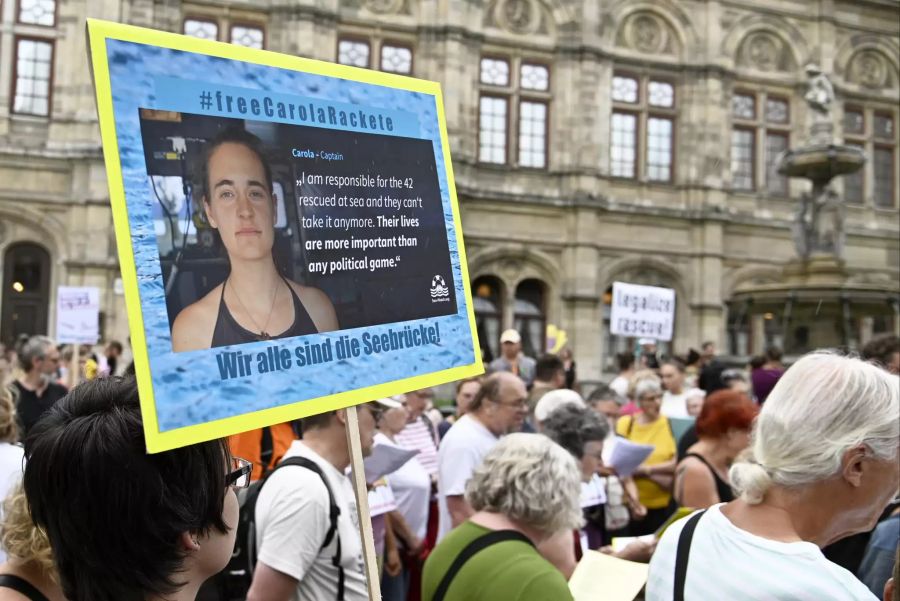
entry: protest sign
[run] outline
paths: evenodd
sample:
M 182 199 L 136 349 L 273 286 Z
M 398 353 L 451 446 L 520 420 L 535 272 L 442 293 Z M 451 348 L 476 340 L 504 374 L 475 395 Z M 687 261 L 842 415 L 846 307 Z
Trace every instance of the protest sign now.
M 148 450 L 157 452 L 482 373 L 439 84 L 431 82 L 90 19 L 88 29 L 103 144 Z
M 618 282 L 614 282 L 610 322 L 610 330 L 612 334 L 623 336 L 647 338 L 667 341 L 672 339 L 673 327 L 675 316 L 675 291 L 671 289 Z
M 57 296 L 56 327 L 56 340 L 61 343 L 84 344 L 96 344 L 99 339 L 99 313 L 100 309 L 99 296 L 99 288 L 93 287 L 81 287 L 59 286 Z

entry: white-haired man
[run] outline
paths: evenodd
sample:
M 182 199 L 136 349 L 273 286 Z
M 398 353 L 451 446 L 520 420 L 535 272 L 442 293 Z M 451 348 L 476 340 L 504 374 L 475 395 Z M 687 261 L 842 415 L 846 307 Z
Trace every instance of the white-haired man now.
M 472 509 L 464 498 L 467 483 L 483 458 L 493 447 L 503 435 L 520 430 L 527 414 L 527 392 L 521 379 L 508 372 L 499 372 L 487 377 L 469 408 L 469 412 L 461 417 L 442 440 L 438 455 L 438 491 L 439 523 L 438 540 L 473 514 Z

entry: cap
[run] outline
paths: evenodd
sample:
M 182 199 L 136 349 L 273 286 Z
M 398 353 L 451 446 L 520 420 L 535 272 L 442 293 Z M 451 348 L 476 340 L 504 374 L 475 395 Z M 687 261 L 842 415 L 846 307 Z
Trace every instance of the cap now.
M 641 338 L 638 340 L 638 344 L 643 346 L 644 345 L 653 345 L 657 343 L 657 340 L 653 338 Z
M 521 342 L 521 337 L 519 333 L 514 329 L 507 329 L 501 334 L 500 341 L 502 343 L 512 343 L 517 344 Z
M 387 408 L 400 408 L 403 406 L 401 402 L 393 398 L 382 398 L 372 401 L 383 406 Z

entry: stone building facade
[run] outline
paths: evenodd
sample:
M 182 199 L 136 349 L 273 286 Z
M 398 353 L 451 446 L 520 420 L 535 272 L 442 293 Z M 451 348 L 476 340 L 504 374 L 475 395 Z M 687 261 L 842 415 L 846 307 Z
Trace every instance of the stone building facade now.
M 900 90 L 900 4 L 895 0 L 683 0 L 432 0 L 239 0 L 182 2 L 178 0 L 9 0 L 0 5 L 0 251 L 2 258 L 2 340 L 7 341 L 20 331 L 53 331 L 57 285 L 101 286 L 104 337 L 125 338 L 127 329 L 84 36 L 84 18 L 95 17 L 266 48 L 273 51 L 409 74 L 441 82 L 482 346 L 495 354 L 500 330 L 514 325 L 525 333 L 527 348 L 541 347 L 547 323 L 566 330 L 583 378 L 594 381 L 611 368 L 611 353 L 631 342 L 608 335 L 609 291 L 614 280 L 673 287 L 677 300 L 675 334 L 668 350 L 683 351 L 709 338 L 734 355 L 747 355 L 782 339 L 777 314 L 742 321 L 730 299 L 748 286 L 778 280 L 782 265 L 795 255 L 790 231 L 795 203 L 807 184 L 779 177 L 772 167 L 776 154 L 805 140 L 808 117 L 805 64 L 818 63 L 835 86 L 836 102 L 832 114 L 839 139 L 862 146 L 869 158 L 862 172 L 837 184 L 847 203 L 845 261 L 853 280 L 897 287 L 900 264 L 898 109 Z M 896 296 L 883 315 L 858 319 L 851 343 L 900 326 Z

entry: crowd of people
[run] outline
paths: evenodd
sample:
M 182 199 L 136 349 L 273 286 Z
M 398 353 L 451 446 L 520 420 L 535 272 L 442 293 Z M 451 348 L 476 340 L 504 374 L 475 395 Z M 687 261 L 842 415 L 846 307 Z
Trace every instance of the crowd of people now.
M 650 565 L 646 601 L 764 598 L 804 601 L 893 599 L 889 581 L 897 563 L 900 534 L 900 342 L 895 336 L 872 340 L 857 357 L 826 351 L 808 354 L 787 367 L 775 347 L 740 370 L 724 364 L 709 342 L 683 356 L 660 356 L 651 340 L 616 358 L 620 373 L 607 384 L 580 385 L 571 354 L 524 357 L 519 333 L 510 329 L 501 335 L 502 354 L 483 377 L 455 382 L 453 403 L 441 413 L 429 388 L 362 404 L 357 411 L 363 456 L 378 450 L 412 451 L 401 466 L 368 482 L 382 597 L 387 601 L 571 600 L 567 581 L 581 558 L 591 550 Z M 368 599 L 363 546 L 350 470 L 345 409 L 154 455 L 146 455 L 136 383 L 121 365 L 121 345 L 109 343 L 99 355 L 82 348 L 80 374 L 64 372 L 66 349 L 38 335 L 18 344 L 0 390 L 0 490 L 4 497 L 0 542 L 7 557 L 0 567 L 0 601 L 9 588 L 29 599 L 59 600 L 356 601 Z M 616 471 L 616 447 L 627 441 L 650 449 L 640 465 L 626 473 Z M 235 587 L 232 566 L 239 548 L 250 553 L 252 568 Z M 243 523 L 251 523 L 249 552 L 238 539 Z

